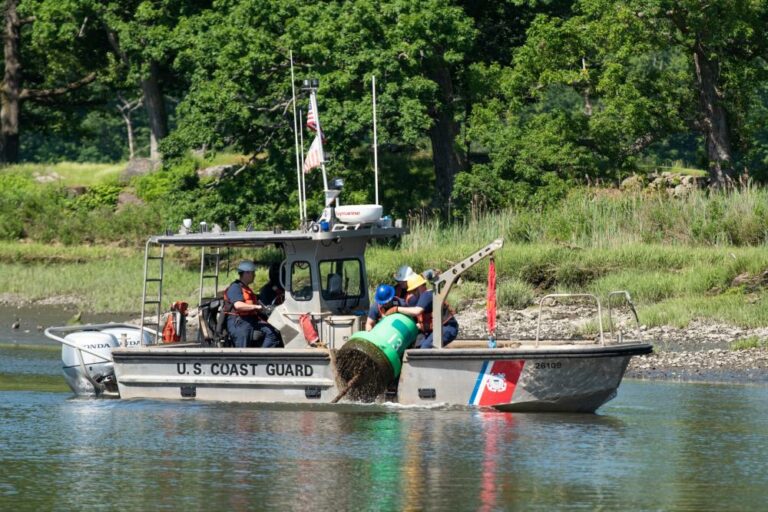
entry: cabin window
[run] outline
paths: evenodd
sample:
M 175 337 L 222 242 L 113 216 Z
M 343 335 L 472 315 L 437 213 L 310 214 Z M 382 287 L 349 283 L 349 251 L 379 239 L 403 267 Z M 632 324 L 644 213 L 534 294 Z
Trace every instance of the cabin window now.
M 294 300 L 301 301 L 312 300 L 312 281 L 311 266 L 308 261 L 293 261 L 291 268 L 291 295 Z
M 346 259 L 342 260 L 332 260 L 320 261 L 319 268 L 321 283 L 321 293 L 324 300 L 332 300 L 352 298 L 358 298 L 362 296 L 363 289 L 362 282 L 361 262 L 357 259 Z

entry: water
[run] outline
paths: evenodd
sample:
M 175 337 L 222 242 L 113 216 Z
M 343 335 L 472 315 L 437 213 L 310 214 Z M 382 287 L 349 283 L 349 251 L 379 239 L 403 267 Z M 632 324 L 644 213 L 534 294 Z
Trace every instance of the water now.
M 68 393 L 0 392 L 0 510 L 123 508 L 129 510 L 164 509 L 357 509 L 546 510 L 559 509 L 710 510 L 762 510 L 768 497 L 768 396 L 765 387 L 625 381 L 618 398 L 601 409 L 599 415 L 515 414 L 466 409 L 420 409 L 399 407 L 342 405 L 308 408 L 215 403 L 73 399 Z
M 598 415 L 517 414 L 462 408 L 432 409 L 374 405 L 299 407 L 142 400 L 133 401 L 73 399 L 69 393 L 0 391 L 0 510 L 182 509 L 283 510 L 598 510 L 763 510 L 768 499 L 768 387 L 761 385 L 719 385 L 625 380 L 616 399 L 600 409 Z M 59 375 L 59 352 L 39 349 L 0 348 L 0 374 Z

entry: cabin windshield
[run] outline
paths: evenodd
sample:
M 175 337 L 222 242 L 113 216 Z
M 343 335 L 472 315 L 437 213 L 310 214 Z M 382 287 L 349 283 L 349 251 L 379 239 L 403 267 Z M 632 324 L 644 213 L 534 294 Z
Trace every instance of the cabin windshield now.
M 312 299 L 312 279 L 311 266 L 308 261 L 294 261 L 291 266 L 291 281 L 290 286 L 292 298 L 297 301 L 307 301 Z
M 319 268 L 322 298 L 326 300 L 334 300 L 341 299 L 358 298 L 362 297 L 363 291 L 362 267 L 359 259 L 339 259 L 337 260 L 324 260 L 319 263 Z

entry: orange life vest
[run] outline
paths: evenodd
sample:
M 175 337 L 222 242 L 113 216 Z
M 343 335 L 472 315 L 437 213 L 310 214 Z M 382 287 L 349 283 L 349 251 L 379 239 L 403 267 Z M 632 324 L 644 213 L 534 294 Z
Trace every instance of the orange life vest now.
M 234 307 L 234 303 L 231 302 L 228 296 L 228 291 L 231 286 L 238 285 L 241 287 L 243 295 L 243 302 L 247 304 L 260 304 L 257 294 L 249 287 L 240 281 L 235 281 L 224 291 L 224 300 L 232 305 L 231 311 L 226 314 L 241 316 L 257 316 L 262 315 L 260 311 L 255 310 L 243 311 L 237 311 Z
M 416 317 L 417 325 L 422 333 L 427 334 L 433 331 L 433 315 L 431 311 L 429 312 L 424 311 Z M 442 307 L 443 325 L 447 324 L 454 316 L 454 311 L 446 301 Z

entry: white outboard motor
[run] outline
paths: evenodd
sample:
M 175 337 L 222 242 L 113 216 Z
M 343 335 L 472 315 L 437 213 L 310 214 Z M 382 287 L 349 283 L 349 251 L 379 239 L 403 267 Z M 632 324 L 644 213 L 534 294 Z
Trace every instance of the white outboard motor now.
M 139 327 L 134 328 L 128 327 L 112 327 L 99 330 L 102 332 L 110 334 L 116 338 L 120 347 L 124 346 L 129 348 L 149 345 L 152 343 L 152 337 L 148 332 L 144 331 L 142 337 L 142 331 Z
M 79 350 L 67 345 L 62 345 L 62 362 L 66 381 L 75 394 L 79 396 L 97 396 L 107 392 L 117 392 L 117 388 L 111 352 L 113 348 L 118 347 L 118 342 L 114 335 L 108 333 L 96 331 L 80 331 L 68 335 L 63 339 L 84 350 Z

